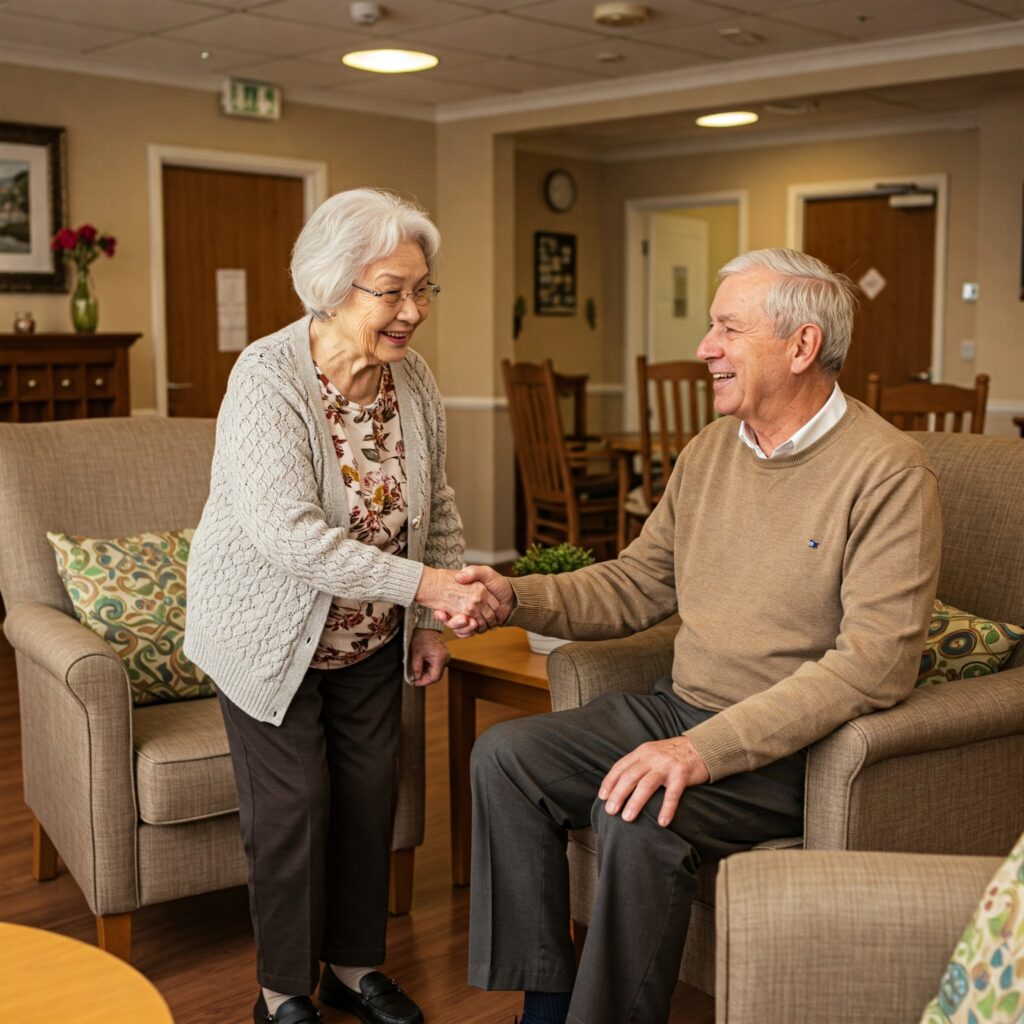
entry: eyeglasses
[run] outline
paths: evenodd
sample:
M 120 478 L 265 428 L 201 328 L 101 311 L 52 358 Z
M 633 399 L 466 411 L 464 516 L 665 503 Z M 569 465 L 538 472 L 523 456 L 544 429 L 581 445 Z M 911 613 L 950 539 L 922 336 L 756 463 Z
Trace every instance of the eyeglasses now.
M 413 302 L 420 307 L 427 307 L 440 292 L 441 288 L 438 284 L 431 282 L 409 291 L 394 290 L 380 291 L 353 283 L 353 287 L 369 294 L 375 298 L 381 300 L 389 306 L 396 306 L 405 301 L 407 297 L 412 297 Z

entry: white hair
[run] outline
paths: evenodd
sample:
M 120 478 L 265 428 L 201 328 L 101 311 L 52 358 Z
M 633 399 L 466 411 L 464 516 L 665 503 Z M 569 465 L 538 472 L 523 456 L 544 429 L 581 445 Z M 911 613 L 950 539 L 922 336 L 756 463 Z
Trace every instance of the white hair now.
M 726 263 L 719 272 L 720 278 L 756 269 L 766 269 L 781 275 L 783 279 L 770 286 L 764 300 L 764 311 L 771 321 L 776 338 L 786 338 L 805 323 L 814 323 L 822 329 L 823 341 L 818 361 L 823 370 L 832 375 L 838 375 L 843 366 L 852 336 L 856 295 L 853 285 L 845 275 L 836 273 L 820 260 L 797 250 L 782 248 L 768 248 L 745 253 Z
M 320 205 L 300 232 L 292 251 L 291 274 L 294 288 L 308 312 L 321 319 L 327 318 L 327 311 L 342 304 L 365 267 L 390 255 L 403 242 L 416 242 L 422 250 L 431 278 L 435 273 L 440 246 L 440 234 L 426 212 L 414 203 L 384 190 L 361 188 L 337 193 Z

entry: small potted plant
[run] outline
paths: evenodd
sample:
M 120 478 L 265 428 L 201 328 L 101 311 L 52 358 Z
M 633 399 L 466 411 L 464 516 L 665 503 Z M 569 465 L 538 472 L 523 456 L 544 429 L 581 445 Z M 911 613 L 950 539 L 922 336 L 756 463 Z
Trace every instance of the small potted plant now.
M 567 543 L 563 543 L 557 546 L 546 547 L 538 544 L 531 545 L 523 556 L 513 564 L 513 575 L 524 576 L 534 574 L 556 574 L 574 571 L 594 563 L 592 551 Z M 528 645 L 534 653 L 547 654 L 559 646 L 570 641 L 564 639 L 544 636 L 527 630 Z

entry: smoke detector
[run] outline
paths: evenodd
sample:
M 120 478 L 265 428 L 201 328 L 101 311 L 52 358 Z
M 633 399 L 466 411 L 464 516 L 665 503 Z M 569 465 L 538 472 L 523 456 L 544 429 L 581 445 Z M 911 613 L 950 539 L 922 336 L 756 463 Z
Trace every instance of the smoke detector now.
M 362 25 L 373 25 L 379 20 L 383 13 L 381 6 L 373 0 L 355 0 L 350 5 L 350 17 L 355 24 Z
M 605 2 L 596 5 L 593 12 L 593 19 L 596 23 L 609 27 L 621 28 L 634 26 L 645 23 L 649 16 L 648 8 L 643 4 L 624 2 Z

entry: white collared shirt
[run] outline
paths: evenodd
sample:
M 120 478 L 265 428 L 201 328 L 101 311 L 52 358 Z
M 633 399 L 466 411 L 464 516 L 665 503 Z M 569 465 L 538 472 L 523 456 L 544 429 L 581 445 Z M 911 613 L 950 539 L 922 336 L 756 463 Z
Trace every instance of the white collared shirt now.
M 817 413 L 788 439 L 775 448 L 771 456 L 767 456 L 760 447 L 752 430 L 742 420 L 739 429 L 739 438 L 761 459 L 767 459 L 794 455 L 808 447 L 822 437 L 841 420 L 847 409 L 847 403 L 845 397 L 836 383 L 827 401 Z

